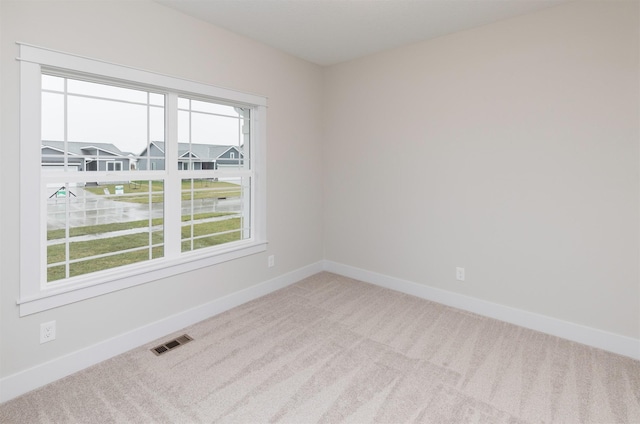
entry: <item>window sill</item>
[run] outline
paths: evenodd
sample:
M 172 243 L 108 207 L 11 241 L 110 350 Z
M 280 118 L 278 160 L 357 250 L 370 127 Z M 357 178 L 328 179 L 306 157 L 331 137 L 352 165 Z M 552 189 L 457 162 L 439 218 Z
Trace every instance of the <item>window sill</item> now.
M 137 266 L 124 267 L 120 269 L 113 269 L 99 277 L 80 279 L 70 285 L 58 285 L 50 289 L 43 289 L 38 295 L 18 299 L 18 303 L 21 317 L 120 290 L 143 284 L 232 260 L 266 251 L 267 245 L 265 241 L 258 242 L 252 241 L 245 244 L 237 244 L 232 248 L 213 253 L 197 252 L 186 254 L 181 259 L 169 261 L 159 260 L 152 264 L 148 263 Z

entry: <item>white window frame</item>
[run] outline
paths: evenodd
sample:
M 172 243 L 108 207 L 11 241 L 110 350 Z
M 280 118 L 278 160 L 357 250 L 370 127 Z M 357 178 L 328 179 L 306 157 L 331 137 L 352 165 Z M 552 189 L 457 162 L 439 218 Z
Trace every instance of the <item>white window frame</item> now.
M 266 117 L 267 99 L 261 96 L 213 86 L 26 44 L 18 42 L 20 53 L 20 126 L 20 181 L 21 185 L 20 204 L 20 293 L 18 301 L 20 317 L 145 283 L 265 251 L 267 246 L 266 229 Z M 96 76 L 103 80 L 125 82 L 171 92 L 167 97 L 167 107 L 177 109 L 177 95 L 195 95 L 252 108 L 250 149 L 251 153 L 251 170 L 246 171 L 251 180 L 251 237 L 211 249 L 202 249 L 180 254 L 180 182 L 181 176 L 173 163 L 178 162 L 177 132 L 177 117 L 167 113 L 165 170 L 139 171 L 141 179 L 165 178 L 165 196 L 175 195 L 178 201 L 172 203 L 170 198 L 165 198 L 165 220 L 177 219 L 178 225 L 165 227 L 165 258 L 125 266 L 76 278 L 68 283 L 45 284 L 40 265 L 46 256 L 46 225 L 32 225 L 47 219 L 43 214 L 40 171 L 41 127 L 41 77 L 43 68 L 59 70 L 64 73 Z M 168 248 L 176 251 L 166 253 Z

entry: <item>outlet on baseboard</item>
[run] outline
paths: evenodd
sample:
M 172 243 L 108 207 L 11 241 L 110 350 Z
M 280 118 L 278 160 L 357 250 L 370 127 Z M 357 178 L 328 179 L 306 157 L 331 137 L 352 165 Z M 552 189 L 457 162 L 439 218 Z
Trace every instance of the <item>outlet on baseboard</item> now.
M 465 268 L 461 267 L 456 267 L 456 279 L 460 281 L 465 281 Z
M 49 322 L 41 323 L 40 328 L 40 344 L 52 341 L 56 338 L 56 321 L 51 321 Z

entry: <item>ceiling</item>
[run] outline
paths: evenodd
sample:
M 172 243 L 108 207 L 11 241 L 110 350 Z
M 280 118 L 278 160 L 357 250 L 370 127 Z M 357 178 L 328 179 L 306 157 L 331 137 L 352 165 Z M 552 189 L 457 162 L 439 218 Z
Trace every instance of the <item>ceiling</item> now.
M 483 25 L 503 19 L 561 4 L 568 0 L 155 0 L 156 2 L 231 31 L 258 41 L 319 65 L 332 65 L 388 49 Z

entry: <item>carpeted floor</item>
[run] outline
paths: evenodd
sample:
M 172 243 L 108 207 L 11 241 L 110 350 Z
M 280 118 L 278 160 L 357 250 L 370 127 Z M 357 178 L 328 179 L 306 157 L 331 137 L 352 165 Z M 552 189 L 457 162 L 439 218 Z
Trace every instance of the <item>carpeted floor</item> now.
M 640 423 L 640 362 L 634 360 L 329 273 L 320 273 L 289 287 L 209 319 L 159 341 L 131 351 L 1 405 L 0 423 L 408 423 Z M 156 358 L 148 349 L 185 332 L 196 340 Z

